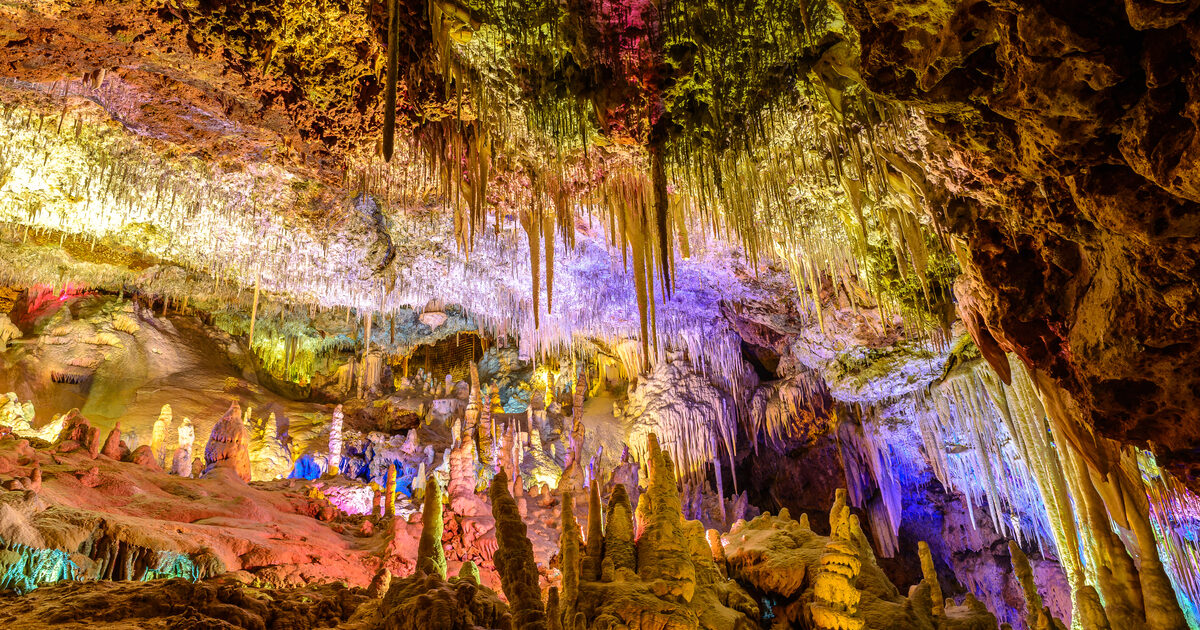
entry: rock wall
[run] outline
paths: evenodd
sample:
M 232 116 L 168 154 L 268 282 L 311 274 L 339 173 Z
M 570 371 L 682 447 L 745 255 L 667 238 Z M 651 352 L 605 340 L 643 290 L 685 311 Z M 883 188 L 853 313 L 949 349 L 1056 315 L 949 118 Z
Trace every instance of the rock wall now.
M 1200 444 L 1200 375 L 1184 367 L 1200 364 L 1200 193 L 1197 53 L 1200 49 L 1200 19 L 1195 3 L 1165 3 L 1142 0 L 1011 4 L 981 0 L 846 0 L 840 3 L 861 44 L 861 78 L 872 91 L 912 107 L 926 128 L 927 143 L 909 148 L 909 160 L 925 165 L 936 222 L 963 240 L 959 255 L 964 272 L 956 287 L 959 309 L 985 353 L 1007 348 L 1049 375 L 1070 394 L 1084 419 L 1103 435 L 1126 442 L 1153 443 L 1175 474 L 1200 489 L 1200 471 L 1193 449 Z

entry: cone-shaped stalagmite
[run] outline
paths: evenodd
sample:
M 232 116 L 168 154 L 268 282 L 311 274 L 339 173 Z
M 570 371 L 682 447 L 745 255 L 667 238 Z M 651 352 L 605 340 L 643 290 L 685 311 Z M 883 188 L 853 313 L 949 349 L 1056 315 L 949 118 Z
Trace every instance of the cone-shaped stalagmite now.
M 250 481 L 249 437 L 243 424 L 240 406 L 234 401 L 224 416 L 214 425 L 205 449 L 206 475 L 219 466 L 230 466 L 243 481 Z
M 690 560 L 689 547 L 682 528 L 682 504 L 676 485 L 673 463 L 661 448 L 655 435 L 651 433 L 648 438 L 649 462 L 649 487 L 641 496 L 638 509 L 639 525 L 643 530 L 637 544 L 637 569 L 639 577 L 656 583 L 656 587 L 664 590 L 660 595 L 669 594 L 690 602 L 695 593 L 696 579 L 695 568 Z
M 1014 572 L 1020 583 L 1024 593 L 1026 605 L 1025 617 L 1027 628 L 1038 628 L 1039 618 L 1042 614 L 1043 603 L 1034 580 L 1032 569 L 1026 556 L 1015 541 L 1009 541 L 1010 555 Z
M 864 627 L 864 620 L 860 618 L 858 608 L 862 596 L 856 585 L 862 563 L 857 544 L 853 542 L 849 510 L 841 501 L 836 501 L 830 516 L 831 526 L 830 538 L 820 559 L 820 566 L 814 579 L 814 593 L 816 601 L 808 605 L 815 626 L 823 630 L 858 630 Z
M 527 528 L 520 515 L 516 502 L 509 492 L 507 476 L 502 468 L 493 478 L 489 490 L 493 514 L 496 524 L 497 551 L 494 556 L 494 562 L 505 594 L 510 603 L 514 622 L 514 630 L 542 630 L 546 628 L 545 614 L 540 592 L 538 571 L 534 558 L 532 545 L 527 536 Z
M 422 517 L 423 526 L 418 548 L 416 563 L 417 571 L 431 574 L 435 573 L 443 579 L 446 579 L 447 569 L 446 558 L 442 544 L 443 522 L 442 496 L 437 478 L 431 475 L 426 481 Z
M 945 615 L 944 601 L 941 588 L 937 576 L 931 552 L 928 544 L 924 541 L 920 541 L 918 547 L 921 566 L 924 580 L 929 584 L 934 616 L 941 617 Z
M 636 571 L 637 565 L 637 552 L 634 541 L 632 517 L 633 513 L 627 493 L 623 484 L 617 484 L 614 488 L 608 504 L 606 519 L 607 526 L 604 543 L 604 559 L 612 562 L 614 570 L 623 568 Z
M 548 591 L 546 606 L 546 612 L 547 622 L 546 626 L 547 630 L 562 630 L 561 617 L 560 617 L 558 588 L 555 586 L 551 586 Z
M 580 530 L 574 515 L 574 505 L 573 496 L 569 491 L 562 494 L 562 519 L 560 537 L 560 569 L 562 573 L 562 590 L 560 602 L 564 620 L 573 618 L 577 602 L 580 577 Z
M 115 460 L 121 460 L 121 436 L 120 423 L 117 422 L 106 438 L 101 449 L 101 454 Z
M 582 580 L 596 581 L 600 579 L 601 564 L 603 559 L 603 547 L 604 543 L 602 509 L 599 491 L 599 484 L 597 480 L 593 479 L 590 487 L 589 500 L 586 553 L 582 566 Z
M 329 440 L 329 458 L 328 473 L 335 476 L 340 473 L 341 455 L 343 444 L 342 430 L 343 428 L 344 414 L 342 405 L 337 405 L 333 411 L 331 417 Z
M 388 464 L 385 477 L 384 496 L 384 502 L 385 516 L 391 518 L 395 516 L 396 473 L 396 466 L 392 463 Z M 438 510 L 440 514 L 440 500 Z

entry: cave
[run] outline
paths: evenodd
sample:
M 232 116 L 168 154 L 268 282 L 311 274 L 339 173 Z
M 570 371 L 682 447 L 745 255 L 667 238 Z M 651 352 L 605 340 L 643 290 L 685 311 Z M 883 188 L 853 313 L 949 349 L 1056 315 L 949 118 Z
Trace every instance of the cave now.
M 471 630 L 1200 630 L 1200 2 L 1189 0 L 1018 0 L 362 0 L 26 0 L 0 5 L 0 587 L 0 628 Z

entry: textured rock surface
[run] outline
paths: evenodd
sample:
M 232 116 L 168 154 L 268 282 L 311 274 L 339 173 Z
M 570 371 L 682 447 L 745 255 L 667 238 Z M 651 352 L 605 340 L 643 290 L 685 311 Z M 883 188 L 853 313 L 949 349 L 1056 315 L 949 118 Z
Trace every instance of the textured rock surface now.
M 991 338 L 1049 374 L 1066 389 L 1100 434 L 1124 441 L 1153 441 L 1175 473 L 1200 489 L 1194 448 L 1200 444 L 1200 375 L 1178 367 L 1200 364 L 1200 171 L 1195 167 L 1200 138 L 1196 108 L 1200 80 L 1196 72 L 1198 15 L 1194 3 L 1104 2 L 1081 5 L 1037 2 L 1018 6 L 989 1 L 849 0 L 843 3 L 848 23 L 859 33 L 862 51 L 860 75 L 871 89 L 913 105 L 927 124 L 932 143 L 912 159 L 924 163 L 929 179 L 947 190 L 932 202 L 941 224 L 963 239 L 963 275 L 956 289 L 965 320 L 981 320 L 980 346 L 986 349 Z
M 368 599 L 364 590 L 334 584 L 279 590 L 254 589 L 229 579 L 194 583 L 181 579 L 149 582 L 115 582 L 65 583 L 39 589 L 21 598 L 1 598 L 0 625 L 15 630 L 32 630 L 46 627 L 169 630 L 231 629 L 262 630 L 274 628 L 353 627 L 346 624 L 362 603 Z
M 545 613 L 538 584 L 537 570 L 534 560 L 532 545 L 526 535 L 527 528 L 507 487 L 507 476 L 502 469 L 493 479 L 489 491 L 493 513 L 496 523 L 498 548 L 495 557 L 495 563 L 501 578 L 505 593 L 512 606 L 514 630 L 540 630 L 546 627 Z
M 205 474 L 209 474 L 218 467 L 229 467 L 242 479 L 248 483 L 251 479 L 251 465 L 249 451 L 249 436 L 243 423 L 240 407 L 235 401 L 214 427 L 205 448 Z

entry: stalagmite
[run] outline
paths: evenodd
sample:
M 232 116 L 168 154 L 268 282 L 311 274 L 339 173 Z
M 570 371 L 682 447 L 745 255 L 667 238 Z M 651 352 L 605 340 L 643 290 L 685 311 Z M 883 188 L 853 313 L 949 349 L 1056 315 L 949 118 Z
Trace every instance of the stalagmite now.
M 477 435 L 478 449 L 478 456 L 481 463 L 489 466 L 493 461 L 494 457 L 493 452 L 497 438 L 496 433 L 495 416 L 504 413 L 503 409 L 500 405 L 500 400 L 497 386 L 484 386 L 482 393 L 483 397 Z
M 470 378 L 470 387 L 467 404 L 464 414 L 464 422 L 463 429 L 468 440 L 472 441 L 473 445 L 478 444 L 477 440 L 480 433 L 481 420 L 484 405 L 480 389 L 477 363 L 471 362 L 469 366 Z
M 342 405 L 338 404 L 334 409 L 331 416 L 329 438 L 329 459 L 328 474 L 335 476 L 340 474 L 342 448 L 343 444 L 342 431 L 344 416 Z
M 172 465 L 172 470 L 174 474 L 185 477 L 190 477 L 193 458 L 193 449 L 195 436 L 193 424 L 190 419 L 185 417 L 177 430 L 178 438 L 178 446 L 174 455 Z
M 635 544 L 632 518 L 633 512 L 624 484 L 617 484 L 610 497 L 605 520 L 606 525 L 604 545 L 604 560 L 612 563 L 615 569 L 627 569 L 632 571 L 637 569 L 637 550 Z
M 1027 628 L 1039 628 L 1038 621 L 1043 609 L 1043 601 L 1037 589 L 1033 576 L 1032 569 L 1027 558 L 1015 541 L 1009 541 L 1010 555 L 1014 572 L 1023 590 L 1026 604 L 1025 617 Z
M 111 459 L 119 461 L 122 457 L 121 446 L 121 437 L 120 422 L 117 422 L 106 438 L 101 449 L 101 454 Z
M 944 600 L 929 546 L 925 541 L 919 541 L 918 546 L 918 552 L 924 581 L 929 584 L 933 608 L 932 609 L 934 616 L 939 617 L 945 616 Z
M 416 559 L 417 571 L 430 574 L 436 574 L 445 580 L 447 570 L 445 553 L 442 545 L 443 521 L 442 497 L 439 483 L 433 475 L 426 481 L 422 515 L 423 526 Z
M 581 568 L 581 552 L 580 529 L 574 515 L 574 501 L 570 492 L 564 492 L 562 495 L 559 567 L 562 573 L 562 590 L 560 602 L 564 619 L 573 619 L 578 600 Z
M 384 516 L 387 518 L 394 518 L 396 514 L 395 509 L 396 481 L 396 466 L 389 461 L 385 475 L 384 494 Z M 440 514 L 440 506 L 438 510 Z M 427 499 L 426 504 L 429 504 Z
M 55 441 L 58 445 L 67 442 L 72 442 L 87 449 L 87 444 L 92 427 L 88 419 L 81 415 L 78 409 L 72 409 L 50 424 L 62 427 Z
M 278 423 L 273 411 L 264 421 L 261 431 L 256 440 L 252 435 L 250 452 L 251 464 L 251 475 L 254 480 L 272 480 L 280 478 L 288 474 L 292 468 L 292 459 L 287 449 L 278 436 Z
M 592 581 L 599 581 L 604 552 L 604 538 L 602 508 L 599 490 L 599 482 L 593 478 L 590 486 L 588 510 L 586 553 L 582 563 L 582 579 Z
M 151 448 L 154 455 L 160 466 L 166 466 L 167 446 L 166 438 L 172 422 L 172 411 L 169 404 L 164 404 L 156 421 L 153 426 L 151 444 Z
M 559 609 L 559 596 L 558 587 L 552 585 L 548 590 L 546 605 L 546 617 L 547 621 L 546 630 L 562 630 L 561 617 L 561 612 Z
M 493 514 L 496 524 L 497 549 L 494 560 L 503 588 L 512 608 L 514 630 L 544 630 L 546 626 L 545 614 L 540 592 L 538 572 L 534 557 L 532 544 L 527 537 L 527 528 L 518 511 L 517 505 L 508 490 L 508 479 L 503 469 L 493 477 L 489 490 Z
M 830 539 L 820 560 L 820 567 L 814 581 L 815 602 L 808 605 L 814 625 L 822 630 L 861 630 L 865 622 L 857 615 L 861 594 L 856 585 L 862 562 L 855 544 L 850 541 L 849 508 L 836 503 L 830 517 L 832 529 Z
M 248 445 L 249 439 L 242 421 L 241 410 L 237 402 L 233 402 L 224 416 L 214 425 L 205 449 L 205 476 L 211 473 L 219 466 L 229 466 L 243 481 L 250 482 L 251 475 Z
M 641 496 L 637 511 L 639 526 L 642 530 L 637 542 L 637 570 L 640 577 L 653 583 L 657 594 L 679 597 L 690 602 L 695 592 L 696 582 L 695 569 L 690 560 L 687 543 L 682 528 L 682 508 L 671 461 L 659 446 L 656 435 L 650 433 L 648 437 L 649 465 L 649 488 Z

